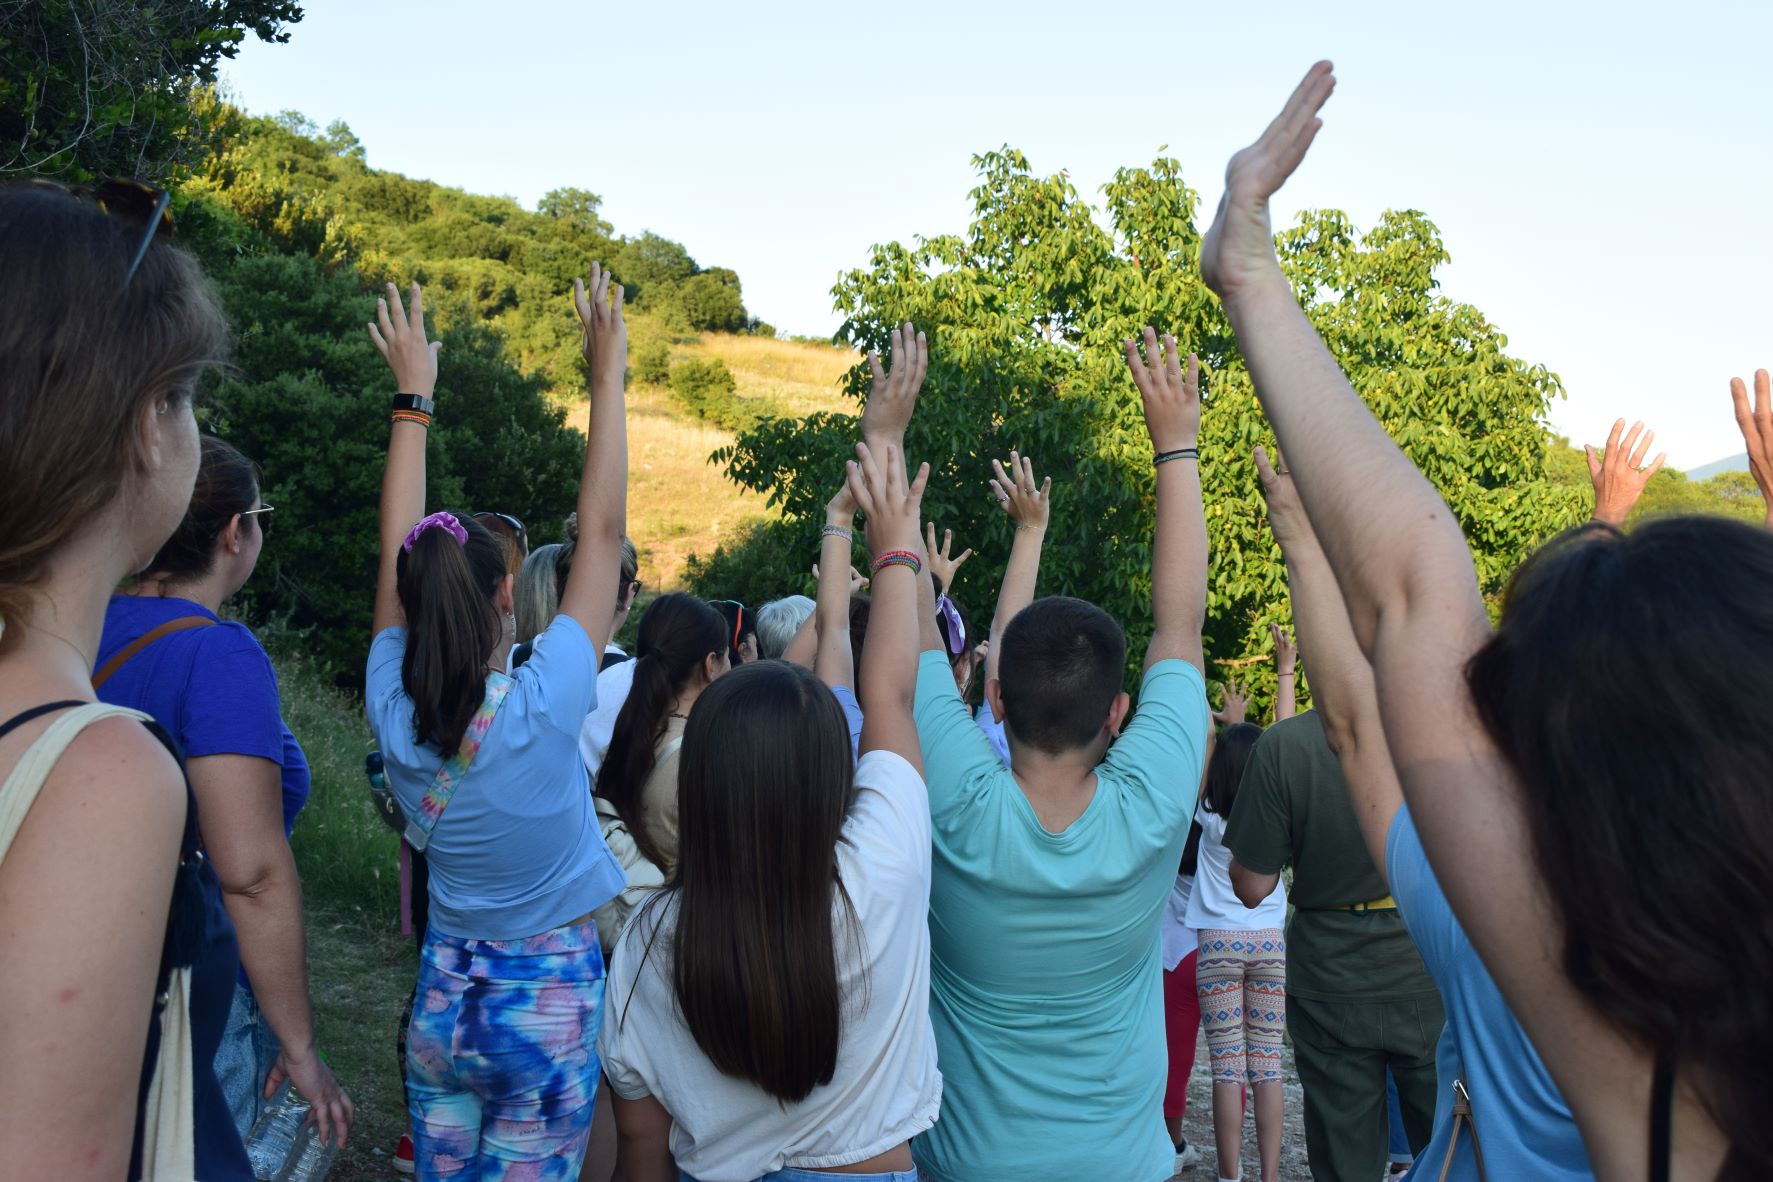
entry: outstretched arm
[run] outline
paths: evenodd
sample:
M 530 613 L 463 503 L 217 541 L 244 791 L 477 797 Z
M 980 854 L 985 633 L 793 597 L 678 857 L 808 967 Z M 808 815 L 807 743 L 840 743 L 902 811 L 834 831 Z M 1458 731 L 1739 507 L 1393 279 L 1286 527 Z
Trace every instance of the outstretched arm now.
M 429 426 L 415 416 L 396 418 L 392 424 L 381 496 L 379 519 L 380 551 L 372 627 L 375 633 L 403 623 L 396 587 L 397 556 L 407 533 L 425 514 L 426 442 Z M 388 283 L 385 296 L 377 300 L 377 319 L 367 327 L 373 343 L 392 369 L 397 392 L 431 399 L 436 391 L 438 342 L 427 341 L 424 328 L 422 290 L 416 281 L 411 286 L 409 303 L 404 307 L 395 284 Z
M 913 716 L 918 658 L 919 602 L 928 578 L 927 568 L 915 562 L 882 566 L 874 571 L 867 660 L 863 664 L 859 697 L 864 717 L 860 748 L 863 753 L 878 749 L 892 750 L 923 773 L 922 750 Z M 857 459 L 848 463 L 849 488 L 866 517 L 869 547 L 876 561 L 893 554 L 916 555 L 921 541 L 919 523 L 921 499 L 930 469 L 926 463 L 909 482 L 899 446 L 888 443 L 879 457 L 865 443 L 857 445 Z
M 1285 556 L 1299 644 L 1308 656 L 1312 670 L 1313 705 L 1320 716 L 1329 745 L 1336 752 L 1370 856 L 1383 876 L 1390 825 L 1404 801 L 1382 727 L 1373 671 L 1355 639 L 1335 577 L 1299 501 L 1289 473 L 1271 466 L 1264 448 L 1257 447 L 1255 457 L 1271 526 Z
M 1642 422 L 1637 422 L 1623 438 L 1625 419 L 1619 419 L 1613 426 L 1603 454 L 1599 454 L 1591 444 L 1584 448 L 1595 496 L 1592 520 L 1620 527 L 1642 495 L 1649 481 L 1662 467 L 1666 457 L 1659 452 L 1647 468 L 1643 463 L 1655 436 L 1655 431 L 1644 432 Z
M 1275 721 L 1293 717 L 1297 713 L 1296 694 L 1296 683 L 1297 647 L 1293 636 L 1278 624 L 1271 624 L 1270 628 L 1274 646 L 1277 681 L 1277 695 L 1275 707 Z
M 870 393 L 861 417 L 860 428 L 863 440 L 876 452 L 877 460 L 884 456 L 886 444 L 891 444 L 903 450 L 904 436 L 928 369 L 928 348 L 925 334 L 907 322 L 890 333 L 890 371 L 883 369 L 878 353 L 872 352 L 868 356 L 873 378 Z
M 1740 378 L 1732 378 L 1731 389 L 1736 421 L 1743 436 L 1751 472 L 1767 508 L 1767 525 L 1773 529 L 1773 381 L 1765 368 L 1754 373 L 1754 401 L 1751 409 L 1747 388 Z
M 997 679 L 1003 633 L 1012 619 L 1035 598 L 1044 539 L 1050 515 L 1051 476 L 1037 486 L 1032 461 L 1012 449 L 1008 471 L 997 459 L 992 461 L 994 476 L 989 484 L 1000 507 L 1016 525 L 1012 545 L 990 629 L 985 672 L 986 683 Z
M 1203 513 L 1198 456 L 1171 456 L 1196 448 L 1200 418 L 1198 358 L 1189 353 L 1185 373 L 1174 337 L 1164 335 L 1161 348 L 1154 328 L 1145 328 L 1143 359 L 1134 340 L 1125 342 L 1126 359 L 1140 393 L 1156 463 L 1157 506 L 1152 568 L 1152 605 L 1154 630 L 1144 663 L 1146 669 L 1164 659 L 1181 658 L 1205 673 L 1201 636 L 1205 613 L 1208 545 Z
M 589 636 L 595 652 L 601 653 L 609 640 L 613 620 L 609 589 L 617 585 L 620 568 L 620 544 L 626 528 L 627 456 L 624 390 L 627 348 L 623 290 L 598 263 L 591 264 L 589 282 L 574 280 L 574 301 L 582 326 L 582 347 L 590 370 L 587 450 L 578 493 L 578 553 L 560 597 L 560 612 L 575 619 Z
M 854 525 L 857 505 L 847 477 L 828 504 L 821 550 L 815 613 L 817 644 L 814 666 L 815 674 L 828 685 L 854 688 L 854 663 L 850 640 L 849 611 L 853 570 L 850 566 Z

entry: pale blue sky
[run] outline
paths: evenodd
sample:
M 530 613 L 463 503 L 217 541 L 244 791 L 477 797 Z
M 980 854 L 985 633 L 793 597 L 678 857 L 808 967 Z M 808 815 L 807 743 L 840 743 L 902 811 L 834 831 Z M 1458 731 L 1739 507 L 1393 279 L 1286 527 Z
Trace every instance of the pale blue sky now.
M 1509 334 L 1512 352 L 1559 372 L 1570 396 L 1551 410 L 1557 430 L 1598 444 L 1616 416 L 1647 419 L 1676 466 L 1693 467 L 1742 449 L 1729 410 L 1727 380 L 1773 360 L 1773 3 L 1382 2 L 1186 3 L 907 2 L 894 5 L 430 0 L 310 0 L 287 45 L 249 44 L 225 74 L 238 100 L 255 113 L 296 108 L 320 124 L 344 118 L 366 145 L 371 165 L 532 203 L 550 188 L 571 185 L 597 192 L 619 232 L 653 229 L 685 244 L 700 263 L 737 269 L 750 310 L 786 331 L 825 335 L 837 325 L 828 292 L 838 272 L 863 263 L 871 243 L 964 229 L 973 153 L 1010 142 L 1043 174 L 1064 169 L 1092 202 L 1117 165 L 1147 163 L 1165 143 L 1212 210 L 1228 155 L 1257 134 L 1313 59 L 1331 57 L 1341 80 L 1310 158 L 1278 198 L 1277 225 L 1302 207 L 1339 206 L 1365 229 L 1384 208 L 1420 207 L 1439 225 L 1455 262 L 1441 273 L 1447 295 L 1474 303 Z

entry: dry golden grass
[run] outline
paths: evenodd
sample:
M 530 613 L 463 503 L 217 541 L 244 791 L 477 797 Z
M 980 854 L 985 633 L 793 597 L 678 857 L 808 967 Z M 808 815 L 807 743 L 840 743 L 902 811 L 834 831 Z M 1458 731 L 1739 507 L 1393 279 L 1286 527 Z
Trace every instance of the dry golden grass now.
M 735 486 L 707 457 L 733 442 L 733 436 L 688 416 L 662 388 L 635 386 L 628 393 L 629 470 L 628 531 L 641 552 L 641 578 L 652 588 L 670 589 L 680 585 L 685 560 L 692 552 L 706 555 L 750 518 L 775 516 L 762 497 Z M 673 359 L 718 357 L 733 372 L 740 395 L 773 397 L 788 413 L 799 416 L 821 410 L 854 409 L 835 384 L 855 358 L 849 351 L 764 338 L 705 334 L 697 343 L 673 346 Z M 569 422 L 583 431 L 587 421 L 587 406 L 581 402 L 569 411 Z

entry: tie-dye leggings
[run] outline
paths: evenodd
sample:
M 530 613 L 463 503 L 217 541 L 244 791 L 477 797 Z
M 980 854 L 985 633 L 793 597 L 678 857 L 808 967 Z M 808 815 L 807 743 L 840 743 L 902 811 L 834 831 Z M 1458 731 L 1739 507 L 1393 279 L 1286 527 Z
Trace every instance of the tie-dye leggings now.
M 548 1182 L 579 1177 L 600 1069 L 596 1048 L 604 996 L 604 965 L 594 922 L 585 922 L 517 941 L 470 940 L 427 931 L 407 1043 L 407 1082 L 418 1178 L 467 1182 Z
M 1282 1079 L 1282 1050 L 1285 1025 L 1285 940 L 1280 929 L 1252 931 L 1200 930 L 1196 983 L 1214 1083 L 1260 1083 Z

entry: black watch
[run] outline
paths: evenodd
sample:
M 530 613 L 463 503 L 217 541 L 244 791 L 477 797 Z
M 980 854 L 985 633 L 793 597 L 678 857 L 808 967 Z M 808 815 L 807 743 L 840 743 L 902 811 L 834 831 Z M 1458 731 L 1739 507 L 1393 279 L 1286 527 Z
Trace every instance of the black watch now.
M 392 398 L 392 411 L 409 411 L 421 413 L 428 416 L 434 416 L 435 410 L 434 399 L 425 396 L 403 393 L 398 393 Z

